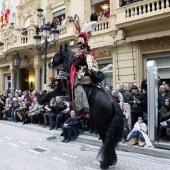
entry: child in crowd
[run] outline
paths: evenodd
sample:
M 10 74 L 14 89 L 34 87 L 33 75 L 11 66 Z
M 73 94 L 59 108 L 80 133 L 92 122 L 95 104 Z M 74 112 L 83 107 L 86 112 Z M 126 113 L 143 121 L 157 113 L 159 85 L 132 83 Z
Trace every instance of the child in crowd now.
M 135 124 L 133 129 L 128 135 L 127 140 L 129 141 L 128 143 L 129 145 L 133 145 L 138 143 L 138 145 L 142 147 L 146 145 L 146 146 L 150 147 L 148 146 L 152 146 L 152 144 L 149 139 L 147 135 L 147 127 L 145 123 L 142 121 L 144 121 L 143 117 L 139 116 L 138 119 L 138 120 Z

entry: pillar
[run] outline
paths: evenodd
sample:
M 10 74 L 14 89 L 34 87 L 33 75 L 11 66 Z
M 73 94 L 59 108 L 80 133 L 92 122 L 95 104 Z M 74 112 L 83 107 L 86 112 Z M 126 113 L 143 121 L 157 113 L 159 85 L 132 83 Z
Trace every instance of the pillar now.
M 15 78 L 16 68 L 15 67 L 11 67 L 10 69 L 11 79 L 11 89 L 15 89 Z
M 42 65 L 38 64 L 36 65 L 34 65 L 35 73 L 35 90 L 40 91 L 41 89 L 41 81 L 40 76 L 41 78 L 40 71 L 42 67 Z

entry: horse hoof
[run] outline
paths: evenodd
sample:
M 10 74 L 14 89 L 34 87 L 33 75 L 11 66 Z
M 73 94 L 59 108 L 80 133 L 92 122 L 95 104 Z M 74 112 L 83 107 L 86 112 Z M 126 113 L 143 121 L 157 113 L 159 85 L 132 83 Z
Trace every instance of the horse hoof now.
M 100 163 L 100 169 L 108 169 L 109 166 L 103 164 L 103 161 L 99 161 Z
M 113 166 L 116 165 L 117 161 L 117 159 L 113 160 L 112 162 L 110 162 L 109 166 Z

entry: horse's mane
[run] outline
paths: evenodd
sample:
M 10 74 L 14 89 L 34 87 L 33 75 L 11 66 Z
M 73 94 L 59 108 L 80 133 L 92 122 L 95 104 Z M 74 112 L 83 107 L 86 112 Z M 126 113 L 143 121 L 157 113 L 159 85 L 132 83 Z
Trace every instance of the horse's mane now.
M 64 57 L 63 62 L 63 70 L 68 73 L 70 72 L 70 70 L 71 66 L 74 61 L 75 57 L 74 53 L 66 43 L 65 48 L 66 49 L 62 50 L 62 56 Z

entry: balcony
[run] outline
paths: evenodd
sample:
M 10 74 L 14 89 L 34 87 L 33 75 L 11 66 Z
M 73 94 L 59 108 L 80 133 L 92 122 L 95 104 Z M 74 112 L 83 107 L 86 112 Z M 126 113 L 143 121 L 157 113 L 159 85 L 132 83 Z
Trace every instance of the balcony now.
M 19 31 L 15 30 L 9 31 L 11 30 L 6 30 L 2 31 L 0 37 L 2 37 L 2 41 L 4 42 L 4 46 L 2 47 L 1 48 L 1 52 L 3 47 L 3 52 L 11 51 L 15 50 L 24 49 L 28 48 L 34 45 L 33 38 L 33 37 L 36 33 L 35 32 L 35 28 L 31 27 L 28 30 L 28 34 L 26 35 L 22 35 Z M 68 23 L 70 24 L 60 26 L 57 28 L 60 32 L 59 38 L 59 42 L 63 42 L 63 41 L 76 39 L 77 41 L 77 34 L 75 26 L 73 23 Z M 48 40 L 51 41 L 51 39 Z
M 170 14 L 170 1 L 168 0 L 144 0 L 133 4 L 118 8 L 117 10 L 116 8 L 116 24 L 115 24 L 117 28 L 123 28 L 128 31 L 134 29 L 142 28 L 140 27 L 147 29 L 151 26 L 153 27 L 162 25 L 162 23 L 165 31 L 168 27 Z

